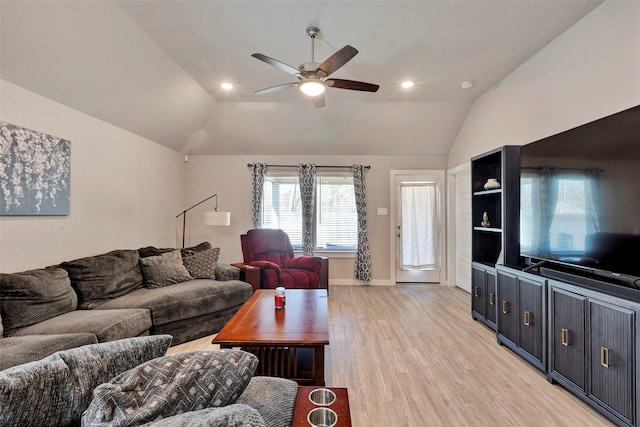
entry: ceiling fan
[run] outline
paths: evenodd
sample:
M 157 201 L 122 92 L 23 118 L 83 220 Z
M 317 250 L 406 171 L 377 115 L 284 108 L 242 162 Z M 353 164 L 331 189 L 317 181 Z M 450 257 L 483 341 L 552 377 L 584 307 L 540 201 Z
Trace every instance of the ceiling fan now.
M 375 92 L 379 89 L 379 85 L 357 81 L 331 78 L 329 76 L 348 62 L 359 52 L 349 44 L 337 51 L 322 63 L 316 63 L 314 56 L 314 41 L 320 30 L 316 27 L 309 27 L 306 31 L 311 40 L 311 62 L 302 63 L 297 69 L 260 53 L 255 53 L 251 56 L 290 74 L 295 75 L 299 81 L 279 85 L 259 90 L 254 93 L 259 94 L 265 94 L 297 86 L 305 94 L 310 96 L 315 106 L 320 108 L 325 106 L 324 93 L 327 87 L 360 91 Z

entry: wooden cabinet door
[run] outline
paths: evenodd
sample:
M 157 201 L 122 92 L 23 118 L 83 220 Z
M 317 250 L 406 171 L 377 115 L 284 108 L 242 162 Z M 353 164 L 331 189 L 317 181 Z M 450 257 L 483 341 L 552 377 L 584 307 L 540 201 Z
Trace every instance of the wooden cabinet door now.
M 551 342 L 552 346 L 550 364 L 551 372 L 559 374 L 580 390 L 585 391 L 585 319 L 586 297 L 551 287 Z
M 513 274 L 503 271 L 499 271 L 497 287 L 498 287 L 498 321 L 497 323 L 498 333 L 502 335 L 514 343 L 518 344 L 517 329 L 517 277 Z
M 634 312 L 625 308 L 590 299 L 589 303 L 590 323 L 590 350 L 591 362 L 590 366 L 591 382 L 590 395 L 622 417 L 630 422 L 633 418 L 633 400 L 634 362 L 633 352 L 634 334 Z
M 486 287 L 486 299 L 485 303 L 486 317 L 486 321 L 496 326 L 497 318 L 497 295 L 496 273 L 494 269 L 486 271 L 485 279 Z
M 519 346 L 534 357 L 538 361 L 543 362 L 543 328 L 545 327 L 543 307 L 544 290 L 545 280 L 538 281 L 527 278 L 520 277 L 518 283 L 519 287 L 518 305 Z
M 485 269 L 476 265 L 472 265 L 472 310 L 482 316 L 481 320 L 485 321 L 486 311 L 486 280 Z

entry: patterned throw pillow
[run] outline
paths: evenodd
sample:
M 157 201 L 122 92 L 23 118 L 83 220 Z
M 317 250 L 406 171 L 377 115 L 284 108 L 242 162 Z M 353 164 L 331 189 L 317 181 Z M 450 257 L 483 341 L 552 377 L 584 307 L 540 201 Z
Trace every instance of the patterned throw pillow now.
M 220 248 L 213 248 L 200 252 L 198 252 L 183 258 L 183 262 L 190 275 L 195 279 L 216 279 L 216 264 L 218 260 L 220 252 Z
M 157 288 L 187 281 L 193 279 L 183 264 L 182 257 L 178 249 L 157 256 L 153 256 L 140 259 L 140 265 L 144 281 L 144 285 L 148 288 Z
M 82 426 L 98 426 L 103 424 L 112 426 L 138 425 L 184 413 L 214 407 L 221 407 L 233 403 L 242 393 L 251 379 L 258 362 L 257 357 L 249 353 L 239 350 L 224 349 L 226 350 L 200 351 L 166 356 L 140 365 L 114 378 L 108 383 L 102 384 L 94 390 L 94 398 L 82 418 Z
M 164 355 L 172 340 L 171 335 L 160 335 L 149 337 L 139 337 L 83 346 L 73 349 L 58 352 L 41 360 L 12 367 L 0 372 L 0 426 L 66 426 L 79 424 L 83 412 L 90 404 L 95 387 L 128 370 L 144 362 Z

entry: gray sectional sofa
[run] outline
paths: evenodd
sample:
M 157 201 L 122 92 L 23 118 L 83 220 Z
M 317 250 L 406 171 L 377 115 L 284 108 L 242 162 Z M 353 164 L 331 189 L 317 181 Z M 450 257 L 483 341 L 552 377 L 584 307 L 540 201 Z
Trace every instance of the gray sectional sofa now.
M 254 376 L 258 360 L 255 355 L 239 350 L 219 350 L 182 353 L 166 356 L 166 351 L 172 341 L 170 334 L 131 338 L 83 346 L 58 352 L 39 360 L 0 370 L 0 426 L 101 427 L 149 426 L 158 427 L 203 427 L 226 426 L 261 427 L 289 427 L 292 421 L 298 386 L 294 381 L 281 378 Z
M 206 242 L 191 248 L 180 249 L 146 247 L 136 250 L 118 250 L 99 255 L 74 260 L 41 269 L 11 274 L 0 274 L 0 370 L 16 365 L 40 359 L 59 351 L 90 344 L 146 335 L 168 334 L 173 337 L 173 345 L 218 332 L 252 293 L 252 286 L 239 280 L 239 268 L 217 262 L 219 250 Z

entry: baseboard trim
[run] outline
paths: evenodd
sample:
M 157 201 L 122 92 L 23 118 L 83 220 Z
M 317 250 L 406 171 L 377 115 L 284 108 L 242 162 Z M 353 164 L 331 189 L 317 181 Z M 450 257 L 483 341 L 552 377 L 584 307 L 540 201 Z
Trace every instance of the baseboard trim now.
M 369 282 L 362 281 L 354 279 L 330 279 L 330 286 L 395 286 L 396 282 L 389 280 L 373 280 Z M 455 287 L 454 284 L 447 281 L 443 281 L 438 284 L 439 286 L 450 287 Z
M 395 286 L 395 282 L 388 280 L 373 280 L 368 282 L 355 279 L 330 279 L 330 286 Z

